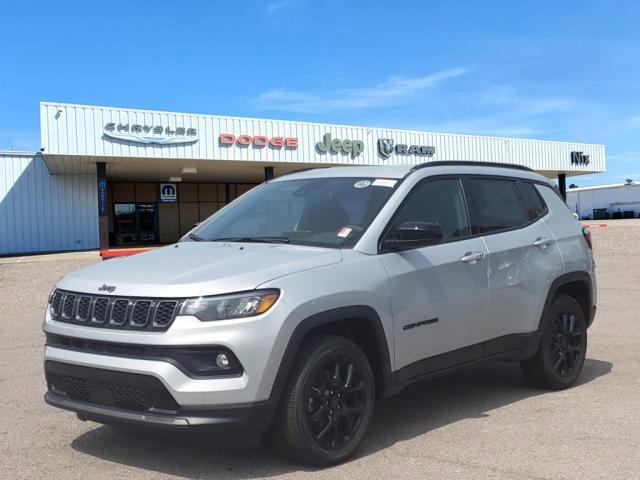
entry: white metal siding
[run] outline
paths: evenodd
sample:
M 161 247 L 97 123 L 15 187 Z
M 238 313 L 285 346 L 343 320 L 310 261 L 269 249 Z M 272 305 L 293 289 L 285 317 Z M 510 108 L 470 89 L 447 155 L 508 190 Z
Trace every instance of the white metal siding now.
M 42 157 L 38 154 L 17 154 L 9 152 L 0 152 L 0 255 L 44 251 L 54 251 L 98 248 L 97 175 L 50 175 Z
M 572 190 L 567 191 L 567 203 L 573 212 L 577 212 L 581 218 L 585 216 L 593 217 L 593 209 L 602 208 L 606 208 L 609 213 L 620 211 L 634 211 L 636 218 L 640 213 L 640 184 L 633 184 L 631 185 L 622 185 L 603 188 L 591 188 Z
M 538 171 L 577 173 L 605 171 L 605 153 L 603 145 L 448 134 L 285 121 L 148 111 L 43 102 L 41 106 L 41 144 L 45 149 L 45 155 L 124 157 L 254 161 L 262 161 L 270 163 L 353 164 L 376 165 L 418 163 L 429 160 L 470 160 L 521 164 Z M 147 145 L 112 140 L 104 136 L 104 126 L 110 122 L 130 124 L 162 125 L 172 127 L 197 128 L 199 141 L 188 145 Z M 293 149 L 255 148 L 251 146 L 245 148 L 219 146 L 218 139 L 221 133 L 275 136 L 293 136 L 299 138 L 299 148 Z M 432 158 L 415 155 L 393 155 L 386 160 L 377 151 L 378 138 L 392 138 L 399 143 L 435 146 L 436 153 Z M 333 138 L 364 141 L 365 151 L 354 158 L 349 154 L 319 153 L 314 146 L 329 132 Z M 571 165 L 570 153 L 578 150 L 590 156 L 590 164 L 586 166 Z

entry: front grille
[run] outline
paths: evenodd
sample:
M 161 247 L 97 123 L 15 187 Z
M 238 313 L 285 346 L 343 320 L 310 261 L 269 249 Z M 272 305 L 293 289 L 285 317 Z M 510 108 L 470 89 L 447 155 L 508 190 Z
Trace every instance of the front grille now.
M 72 294 L 67 294 L 64 298 L 62 312 L 62 316 L 66 318 L 70 318 L 73 316 L 75 303 L 76 295 Z
M 51 297 L 50 311 L 52 319 L 63 322 L 84 324 L 89 326 L 128 329 L 163 331 L 169 328 L 179 311 L 183 301 L 182 299 L 123 298 L 122 297 L 102 296 L 56 290 Z
M 108 303 L 108 298 L 97 298 L 94 304 L 92 322 L 99 324 L 104 324 L 106 318 Z
M 51 304 L 51 311 L 53 315 L 59 315 L 61 312 L 61 310 L 63 295 L 62 291 L 58 290 L 57 289 L 52 297 Z
M 125 323 L 126 319 L 129 302 L 129 300 L 123 299 L 118 299 L 113 302 L 111 310 L 110 323 L 116 326 L 121 326 Z
M 138 327 L 144 327 L 148 324 L 148 319 L 152 304 L 152 302 L 148 300 L 139 300 L 135 302 L 131 316 L 131 325 Z
M 175 311 L 177 305 L 177 301 L 161 301 L 158 305 L 154 322 L 157 326 L 162 327 L 168 325 L 172 321 Z
M 51 392 L 71 399 L 98 405 L 112 407 L 130 411 L 145 412 L 161 410 L 175 412 L 180 407 L 167 389 L 159 380 L 152 376 L 112 371 L 87 367 L 83 367 L 48 361 L 45 368 L 48 387 Z
M 91 301 L 91 297 L 87 296 L 83 296 L 79 298 L 76 316 L 76 320 L 83 322 L 86 322 L 89 318 L 90 307 Z

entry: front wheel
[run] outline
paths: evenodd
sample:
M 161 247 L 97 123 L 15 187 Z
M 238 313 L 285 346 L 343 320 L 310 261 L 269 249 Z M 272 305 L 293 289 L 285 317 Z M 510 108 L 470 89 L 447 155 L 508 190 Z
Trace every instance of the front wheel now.
M 363 440 L 374 409 L 375 394 L 373 375 L 367 357 L 355 343 L 343 337 L 328 335 L 318 335 L 303 344 L 284 393 L 274 428 L 276 440 L 285 453 L 302 463 L 313 466 L 326 466 L 340 463 L 352 455 Z
M 554 299 L 553 303 L 542 319 L 541 338 L 539 347 L 535 356 L 521 363 L 521 368 L 527 381 L 534 386 L 544 388 L 560 390 L 569 387 L 574 384 L 581 372 L 584 364 L 587 347 L 587 328 L 584 313 L 578 303 L 572 296 L 562 295 Z

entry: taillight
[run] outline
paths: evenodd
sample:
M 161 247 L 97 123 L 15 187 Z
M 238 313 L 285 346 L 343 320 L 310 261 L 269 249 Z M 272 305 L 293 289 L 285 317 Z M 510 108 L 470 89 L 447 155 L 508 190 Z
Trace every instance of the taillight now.
M 585 239 L 590 249 L 592 249 L 591 231 L 590 231 L 588 227 L 584 226 L 582 228 L 582 232 Z

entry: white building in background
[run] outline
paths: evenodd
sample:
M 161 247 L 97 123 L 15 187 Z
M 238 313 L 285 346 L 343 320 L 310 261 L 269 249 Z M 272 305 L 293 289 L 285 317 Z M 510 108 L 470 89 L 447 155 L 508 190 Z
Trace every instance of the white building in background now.
M 567 189 L 567 203 L 571 210 L 577 213 L 581 219 L 594 219 L 594 209 L 606 209 L 609 218 L 618 217 L 632 217 L 637 218 L 640 214 L 640 184 L 633 182 L 626 183 Z
M 383 165 L 414 164 L 442 160 L 475 161 L 523 165 L 558 181 L 562 191 L 567 177 L 606 171 L 604 145 L 450 134 L 275 120 L 192 114 L 44 102 L 40 106 L 41 152 L 0 152 L 0 254 L 104 248 L 130 244 L 158 244 L 175 242 L 197 222 L 209 216 L 235 198 L 264 180 L 304 168 L 349 165 Z

